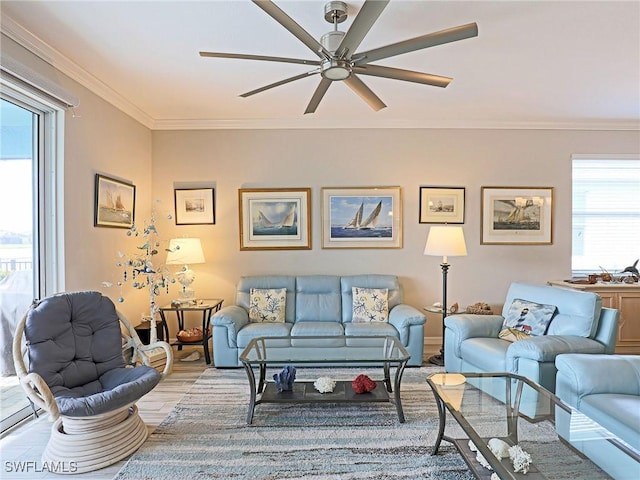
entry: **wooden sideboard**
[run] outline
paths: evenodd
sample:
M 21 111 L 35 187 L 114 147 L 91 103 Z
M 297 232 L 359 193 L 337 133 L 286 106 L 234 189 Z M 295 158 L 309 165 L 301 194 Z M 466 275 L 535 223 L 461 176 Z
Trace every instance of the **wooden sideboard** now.
M 604 307 L 616 308 L 620 311 L 620 319 L 618 340 L 616 346 L 616 353 L 623 354 L 640 354 L 640 285 L 637 283 L 633 284 L 613 283 L 579 284 L 575 284 L 562 281 L 548 281 L 550 285 L 597 293 L 602 299 L 602 303 Z

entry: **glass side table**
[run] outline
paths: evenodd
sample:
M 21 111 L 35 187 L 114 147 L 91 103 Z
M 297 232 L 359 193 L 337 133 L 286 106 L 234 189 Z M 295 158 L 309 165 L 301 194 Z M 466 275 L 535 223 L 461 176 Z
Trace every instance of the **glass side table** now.
M 178 350 L 182 350 L 182 346 L 187 345 L 202 344 L 206 363 L 211 365 L 211 357 L 209 349 L 209 340 L 212 336 L 210 329 L 211 316 L 222 308 L 223 299 L 202 299 L 196 300 L 192 303 L 176 304 L 171 304 L 164 306 L 159 309 L 160 315 L 166 326 L 167 322 L 165 312 L 175 311 L 179 331 L 184 329 L 184 324 L 185 312 L 202 312 L 202 327 L 203 337 L 201 341 L 193 342 L 182 342 L 176 338 L 176 341 L 169 343 L 173 346 L 177 346 Z

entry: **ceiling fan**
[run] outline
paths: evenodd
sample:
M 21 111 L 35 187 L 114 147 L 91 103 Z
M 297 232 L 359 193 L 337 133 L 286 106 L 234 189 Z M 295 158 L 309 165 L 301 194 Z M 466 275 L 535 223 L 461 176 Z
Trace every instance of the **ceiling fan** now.
M 256 55 L 210 52 L 200 52 L 200 56 L 207 57 L 270 61 L 318 66 L 318 68 L 259 88 L 239 95 L 246 97 L 316 74 L 321 74 L 321 80 L 312 97 L 304 113 L 314 113 L 332 82 L 342 81 L 364 100 L 372 108 L 377 111 L 387 106 L 362 81 L 358 75 L 368 75 L 412 82 L 441 87 L 445 87 L 453 80 L 448 77 L 372 64 L 371 62 L 414 51 L 477 36 L 478 28 L 476 22 L 436 32 L 363 52 L 357 52 L 358 47 L 390 0 L 366 0 L 347 32 L 338 31 L 338 25 L 347 19 L 347 4 L 342 1 L 331 1 L 326 4 L 324 10 L 324 19 L 334 25 L 334 29 L 322 36 L 319 42 L 270 0 L 251 0 L 308 47 L 319 58 L 312 60 Z

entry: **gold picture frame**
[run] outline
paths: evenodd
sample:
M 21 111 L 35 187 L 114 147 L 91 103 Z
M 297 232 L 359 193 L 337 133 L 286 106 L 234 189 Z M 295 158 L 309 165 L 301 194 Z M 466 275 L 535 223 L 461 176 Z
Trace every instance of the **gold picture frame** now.
M 311 231 L 311 188 L 260 188 L 258 189 L 239 189 L 239 214 L 240 250 L 310 250 L 312 242 Z
M 401 188 L 398 186 L 384 187 L 328 187 L 322 188 L 322 248 L 402 248 L 402 201 Z
M 553 187 L 481 187 L 481 245 L 549 245 L 553 243 L 553 216 L 554 212 L 553 197 Z

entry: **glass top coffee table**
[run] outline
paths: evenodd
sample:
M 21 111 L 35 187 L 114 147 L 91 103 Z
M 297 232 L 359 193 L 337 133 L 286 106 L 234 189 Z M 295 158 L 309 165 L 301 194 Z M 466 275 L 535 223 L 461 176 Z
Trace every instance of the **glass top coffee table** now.
M 640 453 L 585 415 L 564 403 L 559 398 L 531 380 L 517 375 L 505 373 L 439 373 L 428 376 L 427 382 L 434 394 L 439 413 L 439 431 L 432 454 L 437 454 L 442 440 L 453 443 L 477 478 L 489 480 L 494 472 L 502 480 L 521 479 L 532 480 L 566 478 L 575 478 L 595 480 L 611 478 L 572 446 L 591 441 L 591 448 L 614 449 L 636 461 L 640 461 Z M 500 439 L 511 446 L 518 445 L 532 457 L 528 473 L 515 472 L 511 458 L 498 459 L 487 446 L 489 440 L 495 438 Z M 534 403 L 542 415 L 533 419 L 527 419 L 519 412 L 527 410 Z M 471 450 L 469 440 L 494 470 L 489 470 L 479 463 L 476 452 Z M 490 391 L 497 393 L 500 389 L 504 403 L 485 392 Z M 457 426 L 447 422 L 447 411 L 454 417 Z M 445 435 L 445 429 L 458 431 L 452 435 Z
M 250 402 L 247 417 L 247 425 L 252 423 L 255 407 L 261 403 L 339 403 L 390 402 L 395 404 L 399 422 L 403 424 L 405 420 L 400 397 L 400 388 L 403 372 L 410 355 L 396 337 L 364 336 L 353 337 L 345 336 L 300 336 L 298 337 L 261 337 L 252 339 L 239 357 L 246 370 L 250 387 Z M 338 366 L 345 367 L 368 366 L 381 366 L 383 371 L 383 379 L 376 380 L 377 386 L 372 392 L 358 394 L 353 391 L 350 380 L 346 381 L 336 380 L 335 391 L 328 393 L 320 393 L 314 387 L 312 381 L 296 381 L 291 391 L 279 392 L 273 381 L 266 382 L 266 372 L 268 367 L 281 367 L 289 365 L 299 368 L 314 366 Z M 331 377 L 331 370 L 327 369 L 326 374 L 320 375 Z M 391 368 L 395 368 L 395 373 L 391 382 Z M 254 367 L 258 373 L 257 382 Z

